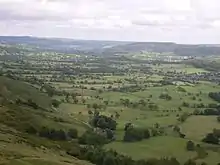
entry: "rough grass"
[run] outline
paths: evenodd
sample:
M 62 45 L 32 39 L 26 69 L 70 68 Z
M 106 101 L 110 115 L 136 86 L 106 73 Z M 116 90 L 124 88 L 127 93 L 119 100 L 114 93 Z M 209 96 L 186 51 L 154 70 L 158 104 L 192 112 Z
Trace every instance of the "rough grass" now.
M 184 162 L 188 159 L 197 157 L 196 156 L 196 152 L 190 152 L 186 151 L 186 144 L 187 140 L 179 138 L 166 136 L 162 136 L 160 137 L 156 137 L 141 141 L 141 142 L 130 143 L 118 142 L 114 142 L 109 144 L 105 146 L 107 149 L 113 149 L 117 151 L 122 154 L 130 156 L 135 159 L 143 159 L 167 157 L 176 157 L 179 161 L 183 163 Z M 219 160 L 219 154 L 210 151 L 208 157 L 204 159 L 197 161 L 204 161 L 211 164 L 217 164 Z
M 187 135 L 185 136 L 190 139 L 199 140 L 203 139 L 207 133 L 211 133 L 214 128 L 219 129 L 220 129 L 220 125 L 217 121 L 217 117 L 215 116 L 190 116 L 181 126 L 182 132 Z
M 7 133 L 7 134 L 0 131 L 0 133 L 4 135 L 4 138 L 1 134 L 0 139 L 0 151 L 1 149 L 0 156 L 0 164 L 3 165 L 40 165 L 38 164 L 47 165 L 71 165 L 69 164 L 84 165 L 89 164 L 89 163 L 72 158 L 65 154 L 65 152 L 47 148 L 44 146 L 35 147 L 31 146 L 23 141 L 22 143 L 18 143 L 17 141 L 22 139 L 18 136 L 20 134 L 16 133 L 16 136 L 12 135 L 11 133 Z M 43 140 L 37 144 L 35 140 L 35 143 L 36 146 L 41 144 Z M 6 141 L 5 139 L 10 139 L 10 141 Z M 48 140 L 46 144 L 47 146 L 49 141 Z M 0 130 L 1 128 L 2 124 L 1 126 L 0 124 Z
M 40 106 L 48 109 L 49 108 L 51 107 L 51 100 L 46 94 L 38 92 L 40 91 L 32 86 L 20 81 L 14 80 L 4 77 L 0 76 L 0 92 L 2 96 L 10 100 L 14 100 L 18 98 L 27 100 L 30 99 L 31 99 Z

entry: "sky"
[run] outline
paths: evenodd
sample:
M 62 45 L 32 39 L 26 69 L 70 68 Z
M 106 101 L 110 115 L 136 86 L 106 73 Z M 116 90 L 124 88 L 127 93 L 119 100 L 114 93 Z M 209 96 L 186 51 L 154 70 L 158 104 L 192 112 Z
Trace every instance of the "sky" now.
M 220 44 L 220 0 L 0 0 L 0 35 L 17 35 L 26 36 L 53 37 L 65 38 L 84 39 L 107 40 L 140 41 L 166 41 L 179 43 L 196 44 L 202 43 L 211 44 Z

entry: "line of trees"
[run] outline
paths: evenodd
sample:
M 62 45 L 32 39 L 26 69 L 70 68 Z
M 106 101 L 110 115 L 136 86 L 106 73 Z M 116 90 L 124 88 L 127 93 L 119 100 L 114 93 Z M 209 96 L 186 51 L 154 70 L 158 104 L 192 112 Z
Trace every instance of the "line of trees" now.
M 63 130 L 64 129 L 59 129 L 57 130 L 53 128 L 49 128 L 45 126 L 44 126 L 38 130 L 34 127 L 33 126 L 29 126 L 26 130 L 27 133 L 37 135 L 41 137 L 47 138 L 53 140 L 57 140 L 57 141 L 61 140 L 64 141 L 70 139 L 74 139 L 78 138 L 78 133 L 77 129 L 72 128 L 67 131 Z
M 218 102 L 220 102 L 220 92 L 210 92 L 209 95 L 209 97 Z
M 92 146 L 88 146 L 83 148 L 77 149 L 73 148 L 72 150 L 67 151 L 67 154 L 78 158 L 84 160 L 86 160 L 94 164 L 99 165 L 180 165 L 180 163 L 177 159 L 173 157 L 169 158 L 164 158 L 158 159 L 154 158 L 146 160 L 133 160 L 132 158 L 125 155 L 122 155 L 113 150 L 104 150 L 103 148 L 99 147 Z M 194 160 L 190 159 L 183 164 L 186 165 L 206 165 L 206 163 L 203 163 L 197 164 Z

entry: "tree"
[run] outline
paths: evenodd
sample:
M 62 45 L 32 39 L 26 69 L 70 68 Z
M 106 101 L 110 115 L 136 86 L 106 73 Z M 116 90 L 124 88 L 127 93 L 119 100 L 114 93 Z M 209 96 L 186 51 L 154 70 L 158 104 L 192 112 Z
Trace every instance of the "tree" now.
M 99 115 L 99 113 L 95 114 L 97 113 L 95 112 L 93 117 L 91 121 L 90 122 L 91 125 L 96 128 L 99 127 L 97 128 L 106 129 L 115 130 L 117 125 L 116 121 L 112 119 L 113 118 L 103 115 Z
M 219 144 L 219 140 L 218 137 L 217 137 L 212 133 L 207 134 L 206 136 L 202 141 L 207 143 L 214 144 Z
M 83 97 L 82 100 L 81 100 L 84 105 L 86 101 Z
M 114 156 L 110 154 L 107 154 L 104 159 L 103 161 L 103 165 L 116 165 L 116 161 Z
M 182 122 L 185 122 L 186 120 L 189 116 L 189 114 L 185 113 L 183 113 L 179 118 L 178 120 Z
M 145 129 L 143 130 L 144 134 L 144 138 L 146 139 L 150 138 L 150 133 L 149 129 Z
M 144 135 L 143 131 L 139 130 L 141 129 L 133 128 L 128 128 L 125 132 L 123 140 L 126 142 L 130 142 L 141 141 L 143 139 Z
M 95 103 L 92 105 L 92 109 L 93 107 L 96 111 L 99 107 L 98 105 L 99 104 Z
M 106 106 L 109 104 L 109 101 L 105 100 L 104 103 Z
M 121 116 L 120 115 L 117 111 L 115 114 L 115 118 L 117 119 Z
M 90 110 L 88 110 L 88 114 L 91 115 L 94 113 Z
M 75 104 L 78 104 L 79 100 L 76 98 L 73 100 Z
M 143 139 L 147 139 L 150 138 L 150 131 L 147 129 L 136 128 L 129 126 L 126 130 L 124 136 L 124 141 L 126 142 L 130 142 L 139 141 Z
M 53 99 L 52 102 L 53 107 L 58 108 L 61 103 L 59 103 L 61 102 L 55 99 Z
M 91 107 L 91 105 L 89 104 L 87 104 L 87 108 L 90 109 Z
M 195 145 L 192 141 L 188 141 L 186 145 L 187 152 L 188 151 L 194 151 L 195 149 Z
M 173 131 L 178 132 L 179 134 L 180 130 L 180 127 L 176 125 L 175 125 L 173 129 Z
M 218 116 L 217 119 L 218 122 L 220 122 L 220 116 Z
M 108 141 L 105 137 L 96 133 L 92 131 L 86 131 L 79 139 L 79 144 L 95 145 L 103 145 L 107 143 Z
M 189 107 L 190 106 L 189 103 L 185 102 L 183 102 L 182 106 L 185 107 Z
M 220 138 L 220 129 L 213 129 L 213 133 L 215 137 L 216 136 L 218 138 Z

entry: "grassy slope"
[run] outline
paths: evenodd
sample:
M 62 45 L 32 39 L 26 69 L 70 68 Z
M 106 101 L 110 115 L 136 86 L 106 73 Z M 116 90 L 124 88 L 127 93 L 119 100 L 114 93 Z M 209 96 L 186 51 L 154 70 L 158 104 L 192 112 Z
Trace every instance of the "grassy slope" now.
M 46 94 L 42 93 L 41 93 L 35 88 L 20 81 L 14 80 L 4 77 L 0 76 L 0 91 L 2 96 L 11 100 L 15 101 L 15 99 L 20 98 L 24 99 L 26 100 L 31 99 L 35 102 L 42 107 L 46 108 L 50 108 L 51 106 L 51 100 Z
M 0 164 L 9 165 L 33 165 L 38 164 L 47 165 L 54 164 L 58 165 L 79 164 L 88 164 L 69 157 L 57 146 L 62 145 L 58 143 L 50 141 L 46 139 L 37 137 L 23 133 L 27 127 L 27 126 L 32 125 L 37 128 L 39 128 L 42 126 L 47 126 L 51 128 L 62 129 L 66 130 L 70 128 L 77 128 L 80 134 L 85 131 L 86 125 L 77 120 L 73 117 L 61 111 L 53 111 L 50 109 L 51 99 L 33 87 L 25 83 L 18 81 L 9 79 L 4 77 L 0 77 L 0 88 L 1 94 L 0 98 L 6 100 L 0 107 Z M 35 110 L 29 107 L 19 106 L 9 102 L 11 101 L 15 101 L 16 98 L 28 99 L 30 98 L 38 104 L 43 107 L 45 106 L 48 111 L 46 111 L 39 109 Z M 56 121 L 57 118 L 62 119 L 62 122 Z M 64 145 L 65 146 L 71 146 L 70 144 Z
M 121 153 L 126 155 L 131 156 L 135 159 L 146 159 L 154 157 L 160 158 L 161 157 L 176 157 L 180 162 L 184 162 L 188 159 L 197 157 L 196 156 L 196 152 L 187 152 L 185 148 L 186 146 L 187 139 L 183 139 L 175 137 L 163 136 L 159 137 L 155 137 L 148 140 L 140 141 L 142 142 L 129 143 L 115 142 L 105 146 L 108 150 L 109 148 L 114 149 Z M 208 163 L 209 164 L 217 164 L 219 160 L 219 153 L 208 151 L 209 155 L 205 159 L 199 160 L 196 161 L 204 161 Z

